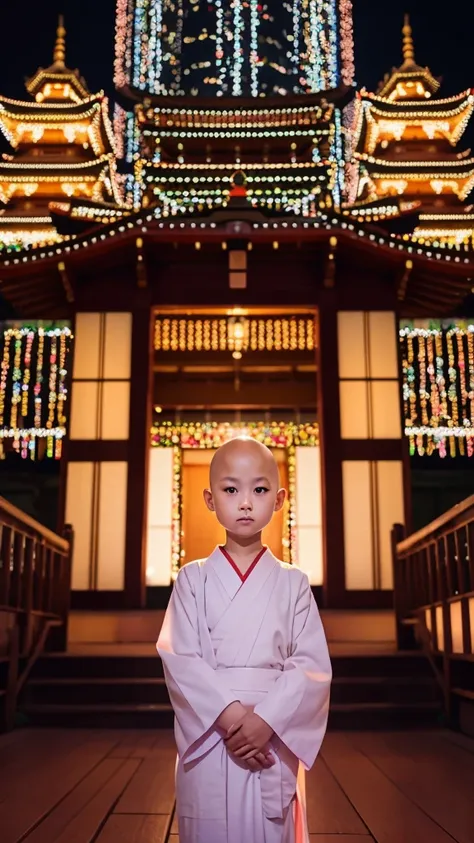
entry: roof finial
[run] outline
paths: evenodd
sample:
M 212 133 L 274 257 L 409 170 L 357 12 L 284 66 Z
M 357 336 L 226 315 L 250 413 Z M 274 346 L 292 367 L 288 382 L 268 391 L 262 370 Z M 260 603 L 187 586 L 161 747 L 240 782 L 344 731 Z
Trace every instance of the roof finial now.
M 410 24 L 410 18 L 408 14 L 405 14 L 404 21 L 404 26 L 402 30 L 403 36 L 403 56 L 405 64 L 415 64 L 415 59 L 414 44 L 412 34 L 412 28 Z
M 64 68 L 65 66 L 65 51 L 66 45 L 65 41 L 66 31 L 64 27 L 64 16 L 60 14 L 57 31 L 57 35 L 54 52 L 54 66 Z

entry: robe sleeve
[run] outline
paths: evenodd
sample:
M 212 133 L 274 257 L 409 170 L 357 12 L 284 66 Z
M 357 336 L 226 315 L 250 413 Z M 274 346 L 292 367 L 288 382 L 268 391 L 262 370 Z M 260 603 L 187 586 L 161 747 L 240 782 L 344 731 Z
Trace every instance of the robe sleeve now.
M 215 670 L 202 657 L 196 601 L 187 567 L 180 571 L 173 589 L 157 644 L 157 650 L 162 660 L 165 677 L 176 720 L 176 734 L 179 756 L 186 761 L 195 760 L 215 745 L 222 738 L 214 724 L 220 715 L 237 697 L 230 691 Z
M 307 576 L 303 574 L 296 603 L 293 627 L 292 647 L 289 657 L 285 660 L 283 672 L 269 693 L 255 708 L 255 712 L 266 721 L 278 737 L 299 759 L 307 770 L 311 769 L 319 752 L 327 727 L 332 670 L 325 635 L 319 613 Z

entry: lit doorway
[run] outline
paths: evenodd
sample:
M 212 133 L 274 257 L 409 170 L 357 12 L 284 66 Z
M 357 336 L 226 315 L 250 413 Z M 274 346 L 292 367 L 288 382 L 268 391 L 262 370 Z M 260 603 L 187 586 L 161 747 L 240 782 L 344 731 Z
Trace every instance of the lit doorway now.
M 272 449 L 278 462 L 281 483 L 289 492 L 284 510 L 275 516 L 263 538 L 276 557 L 306 569 L 313 585 L 322 585 L 322 552 L 321 476 L 316 394 L 316 329 L 314 312 L 229 311 L 216 310 L 212 312 L 157 314 L 155 329 L 154 421 L 150 446 L 147 544 L 147 586 L 169 585 L 181 566 L 196 558 L 206 558 L 225 537 L 214 516 L 205 506 L 201 492 L 209 486 L 209 465 L 216 448 L 229 438 L 243 434 L 254 437 Z

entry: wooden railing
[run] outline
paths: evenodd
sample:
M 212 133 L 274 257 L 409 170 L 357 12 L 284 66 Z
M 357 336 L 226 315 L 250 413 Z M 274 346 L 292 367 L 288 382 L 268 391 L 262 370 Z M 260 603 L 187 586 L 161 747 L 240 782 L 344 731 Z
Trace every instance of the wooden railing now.
M 58 536 L 0 497 L 0 658 L 3 664 L 3 687 L 0 692 L 3 697 L 3 726 L 8 728 L 11 723 L 17 697 L 27 678 L 34 663 L 43 650 L 58 651 L 65 650 L 67 645 L 67 626 L 70 598 L 71 561 L 73 534 L 71 526 L 66 526 L 63 537 Z
M 459 711 L 459 699 L 474 704 L 474 495 L 456 506 L 418 532 L 406 538 L 403 525 L 395 525 L 392 534 L 395 603 L 398 647 L 406 649 L 417 645 L 422 648 L 430 660 L 443 690 L 446 711 L 451 721 Z

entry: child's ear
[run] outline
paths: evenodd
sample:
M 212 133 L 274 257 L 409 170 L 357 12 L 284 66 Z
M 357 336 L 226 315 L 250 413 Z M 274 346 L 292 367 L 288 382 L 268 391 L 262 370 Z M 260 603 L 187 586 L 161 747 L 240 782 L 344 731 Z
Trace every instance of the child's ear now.
M 208 509 L 213 512 L 215 511 L 215 510 L 212 493 L 210 489 L 205 489 L 203 493 L 204 500 Z
M 277 494 L 276 499 L 274 511 L 277 512 L 281 510 L 284 504 L 286 496 L 286 490 L 284 489 L 280 489 Z

